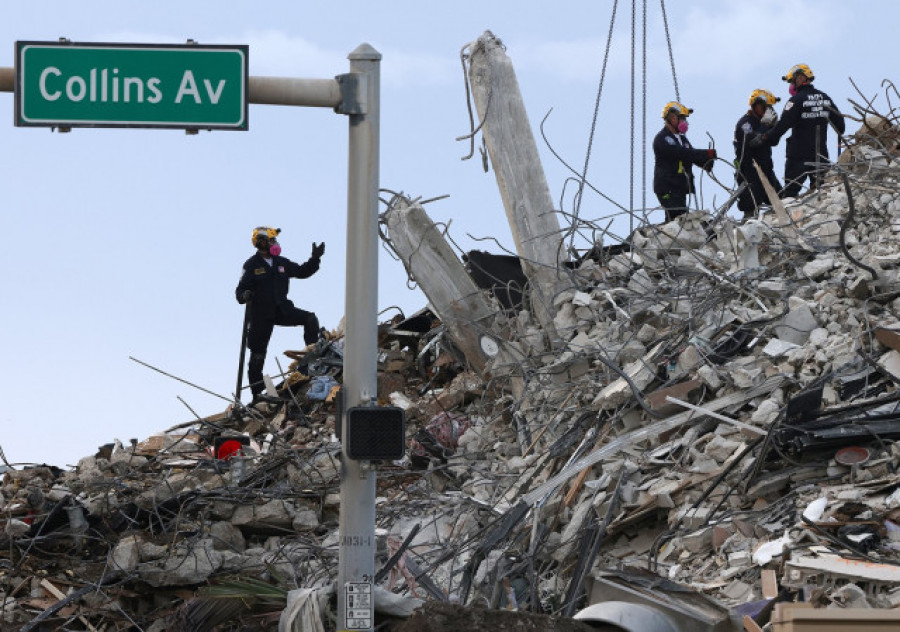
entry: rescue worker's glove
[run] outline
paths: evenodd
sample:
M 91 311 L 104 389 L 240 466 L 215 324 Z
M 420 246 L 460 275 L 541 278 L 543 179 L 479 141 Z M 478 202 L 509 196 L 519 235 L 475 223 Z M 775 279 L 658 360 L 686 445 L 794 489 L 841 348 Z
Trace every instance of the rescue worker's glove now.
M 324 242 L 317 245 L 314 241 L 312 247 L 312 258 L 319 259 L 321 258 L 325 250 L 325 246 Z
M 710 147 L 707 151 L 707 155 L 708 159 L 704 165 L 703 164 L 703 169 L 708 172 L 712 171 L 717 154 L 716 150 Z
M 754 134 L 747 143 L 749 147 L 754 148 L 762 146 L 764 144 L 764 140 L 765 134 Z
M 251 290 L 245 290 L 242 294 L 239 301 L 240 304 L 245 304 L 251 301 L 253 294 Z

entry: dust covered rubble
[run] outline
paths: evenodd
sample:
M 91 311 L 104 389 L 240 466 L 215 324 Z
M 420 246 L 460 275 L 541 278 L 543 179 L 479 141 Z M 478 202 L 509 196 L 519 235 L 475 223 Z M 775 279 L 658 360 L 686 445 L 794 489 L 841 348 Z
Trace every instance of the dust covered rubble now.
M 776 568 L 780 585 L 820 604 L 847 605 L 846 582 L 858 585 L 866 597 L 853 603 L 890 608 L 900 604 L 898 561 L 898 448 L 897 381 L 900 376 L 900 303 L 896 289 L 900 251 L 900 171 L 896 162 L 896 129 L 870 120 L 820 189 L 744 223 L 697 211 L 665 225 L 642 227 L 631 236 L 630 247 L 585 260 L 571 270 L 572 286 L 554 297 L 554 328 L 565 343 L 549 354 L 542 345 L 540 328 L 524 309 L 508 320 L 509 340 L 527 359 L 514 366 L 495 366 L 470 405 L 451 411 L 471 427 L 455 440 L 453 456 L 434 459 L 428 486 L 459 502 L 408 520 L 434 523 L 430 554 L 424 553 L 428 531 L 418 536 L 414 549 L 432 562 L 431 577 L 464 600 L 479 598 L 503 604 L 502 581 L 520 585 L 517 603 L 539 601 L 542 611 L 561 612 L 567 595 L 579 595 L 577 566 L 592 550 L 586 535 L 603 523 L 601 543 L 589 564 L 594 570 L 640 568 L 695 587 L 733 610 L 762 599 L 761 570 Z M 865 572 L 847 561 L 865 559 L 882 572 Z M 512 376 L 499 394 L 497 375 Z M 455 592 L 453 572 L 462 573 Z
M 762 600 L 762 571 L 775 570 L 779 586 L 818 604 L 888 608 L 900 605 L 900 475 L 900 418 L 895 410 L 900 366 L 900 296 L 895 289 L 900 266 L 900 173 L 896 161 L 896 128 L 875 120 L 855 137 L 822 188 L 745 223 L 697 211 L 662 226 L 644 226 L 631 235 L 629 248 L 609 249 L 568 269 L 570 286 L 553 298 L 555 345 L 525 309 L 503 317 L 503 336 L 522 360 L 502 366 L 498 359 L 481 375 L 467 369 L 447 332 L 428 310 L 416 316 L 417 333 L 400 317 L 382 325 L 378 399 L 406 409 L 409 457 L 378 469 L 379 568 L 406 538 L 408 549 L 379 582 L 412 601 L 388 607 L 382 594 L 379 612 L 407 610 L 426 599 L 562 613 L 573 598 L 583 605 L 585 576 L 642 569 L 693 587 L 733 612 Z M 333 432 L 339 369 L 311 379 L 293 369 L 279 388 L 282 398 L 237 416 L 230 410 L 129 445 L 117 441 L 66 472 L 50 467 L 8 468 L 0 489 L 4 509 L 3 622 L 35 630 L 65 619 L 82 626 L 134 622 L 145 630 L 212 630 L 240 619 L 264 628 L 280 618 L 290 587 L 333 587 L 337 569 L 340 449 Z M 244 443 L 240 455 L 216 459 L 217 440 L 233 435 Z M 214 602 L 209 587 L 230 589 L 242 598 Z M 275 588 L 265 599 L 251 579 Z

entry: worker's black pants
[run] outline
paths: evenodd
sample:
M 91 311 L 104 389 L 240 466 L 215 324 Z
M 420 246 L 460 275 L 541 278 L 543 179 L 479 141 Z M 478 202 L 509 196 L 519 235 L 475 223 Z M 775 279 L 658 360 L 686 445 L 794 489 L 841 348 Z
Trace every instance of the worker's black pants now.
M 804 181 L 808 178 L 810 191 L 817 189 L 821 185 L 827 166 L 827 157 L 818 158 L 813 157 L 801 159 L 790 158 L 785 161 L 785 187 L 780 194 L 780 198 L 797 197 L 800 193 Z
M 761 204 L 769 203 L 768 197 L 758 174 L 754 168 L 744 170 L 742 165 L 742 170 L 736 174 L 736 179 L 739 184 L 747 181 L 747 187 L 743 190 L 738 199 L 738 209 L 742 212 L 745 219 L 755 217 L 758 209 Z M 770 184 L 776 192 L 780 191 L 782 187 L 775 174 L 771 170 L 764 173 Z
M 307 346 L 314 343 L 318 340 L 319 322 L 315 313 L 306 311 L 295 307 L 284 308 L 281 314 L 275 318 L 251 318 L 248 331 L 247 346 L 251 353 L 248 364 L 248 378 L 251 391 L 254 396 L 260 394 L 264 390 L 263 373 L 263 368 L 267 352 L 267 347 L 275 326 L 304 326 L 304 341 Z
M 657 194 L 658 200 L 665 210 L 665 221 L 668 222 L 688 212 L 687 203 L 687 193 L 671 193 L 661 194 Z

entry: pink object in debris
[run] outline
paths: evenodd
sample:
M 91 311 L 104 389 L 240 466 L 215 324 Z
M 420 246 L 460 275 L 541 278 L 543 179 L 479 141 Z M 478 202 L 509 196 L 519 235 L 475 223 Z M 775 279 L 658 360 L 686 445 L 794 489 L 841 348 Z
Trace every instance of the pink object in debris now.
M 455 413 L 441 412 L 430 419 L 423 430 L 427 433 L 424 437 L 422 431 L 416 434 L 416 438 L 412 439 L 410 447 L 413 454 L 417 456 L 426 458 L 430 454 L 434 456 L 435 448 L 443 453 L 444 457 L 452 455 L 458 446 L 458 440 L 470 427 L 470 422 L 467 417 Z M 431 441 L 424 441 L 429 435 L 437 445 L 426 446 L 422 443 L 431 443 Z
M 398 577 L 402 575 L 412 596 L 417 597 L 415 577 L 407 568 L 406 557 L 406 551 L 400 557 L 396 564 L 390 569 L 389 573 L 388 590 L 393 591 Z M 386 541 L 388 554 L 389 558 L 397 553 L 402 545 L 401 539 L 396 536 L 388 536 Z

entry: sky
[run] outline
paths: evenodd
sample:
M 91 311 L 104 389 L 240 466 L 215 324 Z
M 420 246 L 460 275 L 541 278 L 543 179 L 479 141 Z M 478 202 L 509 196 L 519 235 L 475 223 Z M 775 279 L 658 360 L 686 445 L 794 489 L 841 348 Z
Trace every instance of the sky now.
M 178 424 L 224 411 L 236 384 L 243 310 L 233 296 L 243 263 L 253 252 L 250 233 L 258 224 L 280 227 L 283 256 L 305 262 L 314 241 L 327 244 L 320 271 L 312 279 L 292 281 L 290 296 L 298 306 L 317 313 L 324 328 L 336 329 L 345 313 L 348 119 L 328 109 L 250 104 L 248 131 L 217 131 L 188 135 L 179 130 L 81 128 L 62 134 L 43 128 L 14 127 L 13 94 L 0 95 L 0 168 L 3 248 L 0 257 L 8 281 L 0 312 L 0 342 L 3 354 L 0 445 L 9 463 L 71 466 L 113 440 L 143 439 Z M 469 142 L 455 140 L 471 131 L 460 52 L 488 29 L 503 41 L 513 64 L 557 211 L 574 213 L 574 178 L 588 163 L 587 178 L 603 195 L 588 190 L 578 208 L 579 216 L 625 234 L 631 225 L 619 208 L 656 207 L 652 189 L 652 150 L 642 142 L 642 2 L 636 7 L 636 58 L 632 67 L 632 2 L 619 2 L 605 72 L 603 66 L 614 2 L 607 0 L 574 0 L 342 2 L 198 0 L 143 3 L 114 0 L 36 0 L 6 4 L 0 27 L 0 67 L 13 67 L 16 40 L 173 44 L 248 44 L 250 76 L 329 79 L 349 71 L 348 54 L 365 42 L 382 54 L 380 188 L 426 199 L 450 196 L 425 206 L 434 221 L 448 223 L 450 234 L 462 250 L 514 248 L 493 171 L 484 172 L 479 156 L 467 161 Z M 711 136 L 722 159 L 713 172 L 724 187 L 733 186 L 731 135 L 753 89 L 766 88 L 787 100 L 787 85 L 780 78 L 794 63 L 809 63 L 816 75 L 815 85 L 829 94 L 845 114 L 858 116 L 848 99 L 888 109 L 883 80 L 898 80 L 894 41 L 900 6 L 895 0 L 874 0 L 852 5 L 839 0 L 669 1 L 666 6 L 680 100 L 694 111 L 688 136 L 696 147 L 708 147 Z M 662 127 L 661 109 L 676 96 L 659 2 L 647 2 L 646 142 Z M 385 249 L 379 258 L 379 320 L 419 311 L 428 301 Z M 290 363 L 283 351 L 304 348 L 300 329 L 276 328 L 264 372 L 274 374 Z M 701 206 L 714 209 L 729 196 L 723 186 L 703 177 Z M 775 149 L 776 174 L 782 175 L 784 142 Z M 132 357 L 202 388 L 196 388 L 139 364 Z M 662 221 L 662 211 L 649 211 L 650 222 Z M 860 124 L 848 119 L 850 133 Z

